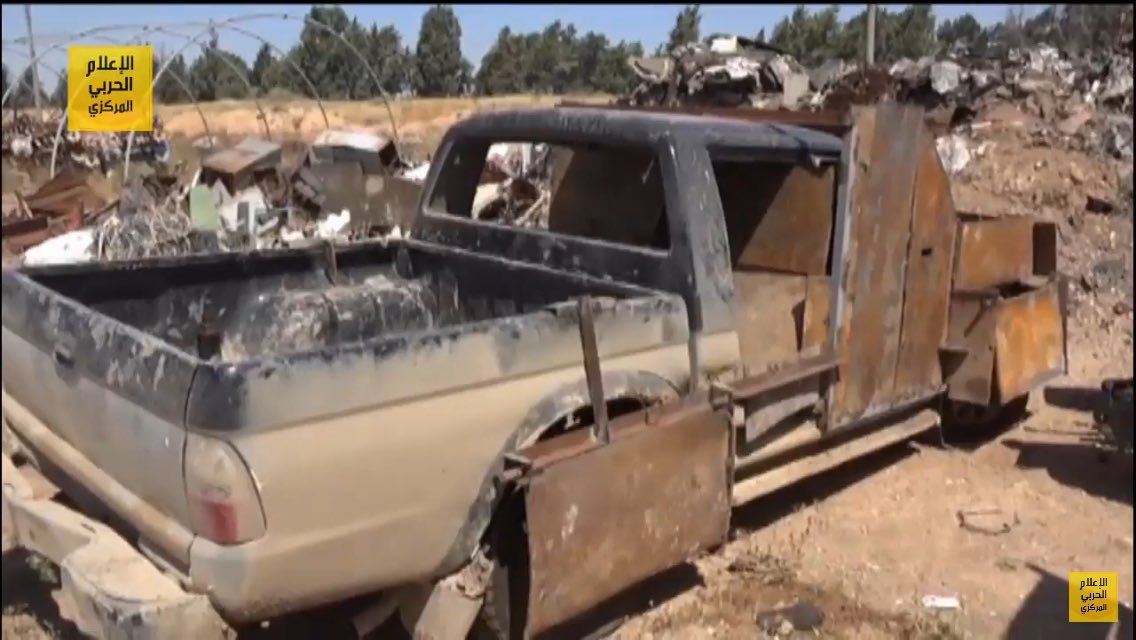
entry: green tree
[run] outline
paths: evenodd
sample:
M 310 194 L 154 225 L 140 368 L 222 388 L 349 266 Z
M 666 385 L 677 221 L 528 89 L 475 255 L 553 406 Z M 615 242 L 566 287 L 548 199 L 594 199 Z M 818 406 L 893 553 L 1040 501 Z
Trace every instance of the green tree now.
M 186 95 L 185 88 L 176 80 L 179 78 L 186 83 L 188 72 L 184 57 L 180 53 L 173 57 L 167 69 L 157 81 L 153 89 L 154 100 L 161 104 L 175 104 L 185 102 L 190 98 Z M 153 62 L 153 72 L 156 77 L 165 61 L 156 56 Z
M 415 59 L 418 73 L 416 90 L 420 96 L 450 96 L 459 94 L 470 79 L 471 66 L 461 55 L 461 27 L 452 7 L 445 5 L 435 5 L 425 12 L 422 19 L 415 55 Z
M 902 58 L 916 59 L 935 53 L 936 47 L 934 32 L 934 15 L 930 5 L 912 5 L 900 12 L 891 12 L 882 7 L 878 9 L 876 18 L 875 59 L 878 64 L 886 64 Z M 840 29 L 831 48 L 833 55 L 847 60 L 863 58 L 866 39 L 867 16 L 865 9 L 847 21 Z
M 597 70 L 592 80 L 591 88 L 599 92 L 616 95 L 622 95 L 630 90 L 636 79 L 627 62 L 629 57 L 640 57 L 644 55 L 643 46 L 638 42 L 628 43 L 621 41 L 616 45 L 609 48 L 604 52 Z
M 674 26 L 669 33 L 666 45 L 666 51 L 670 51 L 683 44 L 699 41 L 701 16 L 700 11 L 700 5 L 695 4 L 686 6 L 677 14 Z
M 68 83 L 66 74 L 61 74 L 55 88 L 50 97 L 49 103 L 53 106 L 63 109 L 67 107 L 68 101 L 70 97 L 68 90 Z
M 266 76 L 269 70 L 276 62 L 272 53 L 271 47 L 266 43 L 262 43 L 256 54 L 250 73 L 249 79 L 252 85 L 263 92 L 267 91 L 270 87 L 265 84 Z
M 233 53 L 219 48 L 215 41 L 204 47 L 202 53 L 190 66 L 188 76 L 188 83 L 198 101 L 209 101 L 229 99 L 242 99 L 248 96 L 248 85 L 249 69 L 241 57 Z
M 298 42 L 289 53 L 299 69 L 310 81 L 319 95 L 314 97 L 333 99 L 348 98 L 357 81 L 360 64 L 343 41 L 361 40 L 361 28 L 347 16 L 342 7 L 335 6 L 313 6 L 309 12 Z M 298 77 L 287 86 L 292 90 L 307 95 L 311 90 Z
M 985 30 L 973 15 L 967 13 L 952 20 L 945 20 L 938 27 L 936 33 L 939 43 L 948 48 L 957 44 L 972 47 L 977 46 L 985 35 Z
M 407 72 L 412 64 L 410 52 L 403 46 L 401 35 L 395 27 L 388 25 L 380 28 L 373 24 L 368 32 L 364 49 L 368 61 L 378 76 L 382 89 L 389 94 L 397 94 L 411 87 L 412 76 Z M 373 80 L 367 76 L 369 95 L 379 95 L 373 86 Z
M 785 51 L 804 64 L 811 66 L 820 64 L 835 56 L 848 57 L 847 53 L 839 49 L 841 27 L 838 17 L 839 8 L 835 5 L 813 13 L 802 5 L 798 5 L 790 15 L 778 22 L 775 26 L 770 40 L 771 44 Z
M 31 66 L 28 66 L 21 75 L 19 83 L 12 91 L 5 106 L 18 109 L 29 108 L 34 107 L 35 103 L 33 88 L 34 86 Z M 48 96 L 43 92 L 42 87 L 39 92 L 41 105 L 48 102 Z
M 521 92 L 528 89 L 525 83 L 526 66 L 529 61 L 523 37 L 513 34 L 507 26 L 499 31 L 496 41 L 486 53 L 482 60 L 475 78 L 475 82 L 478 93 L 485 95 L 501 95 Z

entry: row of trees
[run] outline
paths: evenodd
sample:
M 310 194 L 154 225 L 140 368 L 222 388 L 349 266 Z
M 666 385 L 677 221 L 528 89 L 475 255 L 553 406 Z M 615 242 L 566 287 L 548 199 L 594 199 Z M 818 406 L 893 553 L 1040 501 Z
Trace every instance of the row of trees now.
M 472 92 L 480 94 L 598 92 L 618 94 L 628 90 L 634 79 L 625 59 L 644 54 L 640 42 L 613 42 L 599 32 L 578 33 L 574 26 L 557 20 L 540 32 L 516 33 L 505 26 L 475 72 L 461 50 L 461 26 L 451 6 L 437 5 L 424 12 L 417 44 L 412 50 L 393 26 L 362 25 L 339 6 L 314 6 L 296 44 L 285 52 L 263 43 L 250 66 L 239 56 L 220 47 L 216 34 L 200 48 L 200 54 L 189 64 L 182 54 L 155 60 L 155 71 L 168 61 L 170 70 L 155 85 L 155 99 L 166 104 L 197 100 L 239 99 L 274 91 L 333 99 L 366 99 L 381 95 L 449 96 Z M 976 55 L 991 55 L 995 50 L 1043 40 L 1071 48 L 1113 46 L 1115 33 L 1133 30 L 1131 5 L 1081 5 L 1053 5 L 1028 19 L 1019 8 L 1011 8 L 1005 20 L 985 28 L 970 14 L 937 23 L 930 5 L 912 5 L 900 11 L 877 9 L 876 59 L 883 64 L 903 57 L 917 58 L 962 44 Z M 768 41 L 810 66 L 834 58 L 853 59 L 862 57 L 867 19 L 865 10 L 842 22 L 836 5 L 816 12 L 800 6 L 774 26 Z M 692 4 L 681 9 L 665 42 L 654 53 L 659 54 L 702 38 L 700 6 Z M 21 86 L 9 102 L 18 107 L 33 103 L 29 69 Z M 64 105 L 67 88 L 62 78 L 49 101 Z M 8 66 L 3 66 L 3 84 L 8 87 Z M 766 42 L 764 28 L 754 38 Z

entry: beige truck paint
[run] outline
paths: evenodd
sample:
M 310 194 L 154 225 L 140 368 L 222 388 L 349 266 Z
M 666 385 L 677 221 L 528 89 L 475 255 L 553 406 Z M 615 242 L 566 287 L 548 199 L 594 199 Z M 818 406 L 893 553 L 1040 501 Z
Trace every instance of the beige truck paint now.
M 550 421 L 587 405 L 579 341 L 567 334 L 523 336 L 514 362 L 502 361 L 488 337 L 434 351 L 418 351 L 376 366 L 372 359 L 341 360 L 313 387 L 313 380 L 277 376 L 257 390 L 256 422 L 270 423 L 281 414 L 331 416 L 240 432 L 229 440 L 252 469 L 268 521 L 266 536 L 251 543 L 224 547 L 197 537 L 189 546 L 187 571 L 192 590 L 208 593 L 215 606 L 233 620 L 252 620 L 410 582 L 421 582 L 454 570 L 469 558 L 480 535 L 474 517 L 485 486 L 513 437 L 533 440 Z M 598 341 L 609 398 L 636 391 L 625 382 L 630 378 L 654 379 L 655 401 L 676 396 L 689 385 L 692 348 L 697 352 L 702 371 L 729 370 L 738 360 L 738 337 L 732 332 L 700 337 L 692 347 L 681 300 L 672 313 L 645 322 L 615 313 L 621 303 L 606 304 L 595 317 Z M 117 454 L 149 463 L 138 466 L 122 485 L 147 486 L 146 476 L 169 478 L 159 457 L 142 455 L 173 436 L 171 427 L 104 391 L 88 421 L 121 415 L 135 422 L 141 442 Z M 166 521 L 143 536 L 175 560 L 191 538 L 178 514 L 162 510 Z M 69 416 L 67 407 L 50 409 L 46 395 L 21 386 L 19 393 L 41 404 L 31 412 L 38 416 Z M 138 499 L 155 506 L 163 503 L 107 491 L 100 497 L 122 517 Z M 5 331 L 5 360 L 32 347 Z M 101 393 L 95 382 L 89 391 L 56 395 L 58 406 Z M 332 388 L 339 400 L 361 408 L 337 414 L 325 404 Z M 50 460 L 69 472 L 66 460 Z M 101 455 L 114 455 L 113 449 L 95 449 Z M 4 396 L 5 405 L 12 406 L 14 394 Z M 11 425 L 19 435 L 22 424 L 13 420 Z

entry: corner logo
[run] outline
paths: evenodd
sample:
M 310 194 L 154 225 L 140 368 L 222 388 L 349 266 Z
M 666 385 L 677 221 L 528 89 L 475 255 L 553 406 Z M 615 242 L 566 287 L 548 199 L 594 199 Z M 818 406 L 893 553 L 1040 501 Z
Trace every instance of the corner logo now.
M 1118 622 L 1118 572 L 1071 572 L 1068 579 L 1069 595 L 1069 622 Z
M 67 118 L 69 131 L 86 132 L 149 132 L 153 130 L 153 50 L 151 46 L 69 46 L 68 52 L 67 90 L 69 94 Z

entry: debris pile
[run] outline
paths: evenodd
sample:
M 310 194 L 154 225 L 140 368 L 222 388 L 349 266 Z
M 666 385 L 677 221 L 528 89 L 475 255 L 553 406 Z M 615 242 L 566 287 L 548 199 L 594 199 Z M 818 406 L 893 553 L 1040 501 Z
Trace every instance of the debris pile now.
M 281 144 L 250 137 L 230 146 L 203 151 L 200 167 L 191 178 L 181 180 L 168 173 L 169 167 L 136 171 L 116 199 L 97 196 L 79 170 L 65 170 L 30 196 L 4 196 L 4 262 L 20 258 L 24 264 L 74 263 L 95 260 L 122 260 L 229 250 L 261 250 L 396 234 L 408 224 L 421 189 L 421 180 L 411 179 L 424 171 L 405 162 L 391 140 L 375 135 L 343 131 L 326 131 L 310 145 L 294 168 L 286 168 Z
M 84 133 L 67 131 L 63 112 L 59 110 L 46 110 L 38 114 L 23 112 L 4 112 L 2 123 L 3 135 L 2 154 L 4 159 L 11 162 L 50 166 L 54 148 L 57 166 L 96 169 L 104 173 L 122 163 L 127 151 L 128 135 L 123 133 Z M 130 153 L 132 162 L 150 163 L 165 163 L 169 158 L 170 146 L 163 132 L 161 120 L 155 115 L 153 132 L 135 134 Z M 59 131 L 58 150 L 54 145 Z
M 500 221 L 514 226 L 547 228 L 551 191 L 551 147 L 545 144 L 509 143 L 497 143 L 489 148 L 478 188 L 475 194 L 471 215 L 476 219 Z
M 917 104 L 928 110 L 928 122 L 938 134 L 945 134 L 971 123 L 996 106 L 1009 103 L 1053 126 L 1057 135 L 1080 138 L 1086 146 L 1102 149 L 1117 158 L 1132 158 L 1132 117 L 1133 71 L 1130 39 L 1114 51 L 1070 53 L 1045 45 L 1010 51 L 998 59 L 976 58 L 956 49 L 943 58 L 901 59 L 888 68 L 862 69 L 856 64 L 834 59 L 809 71 L 789 55 L 769 45 L 740 37 L 717 37 L 707 44 L 687 43 L 662 56 L 629 58 L 629 65 L 641 81 L 621 103 L 644 106 L 715 106 L 775 109 L 842 110 L 850 106 L 891 100 Z M 951 156 L 950 166 L 961 168 L 966 165 L 963 140 L 953 140 L 939 145 Z
M 665 56 L 630 58 L 629 65 L 641 82 L 623 102 L 630 105 L 645 106 L 686 104 L 707 106 L 777 108 L 796 109 L 810 92 L 811 80 L 805 69 L 790 56 L 769 45 L 742 37 L 720 37 L 711 40 L 709 44 L 689 43 L 679 46 Z

